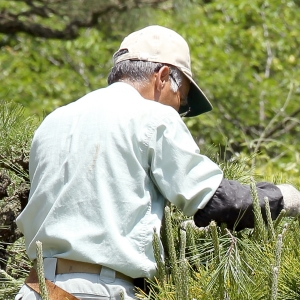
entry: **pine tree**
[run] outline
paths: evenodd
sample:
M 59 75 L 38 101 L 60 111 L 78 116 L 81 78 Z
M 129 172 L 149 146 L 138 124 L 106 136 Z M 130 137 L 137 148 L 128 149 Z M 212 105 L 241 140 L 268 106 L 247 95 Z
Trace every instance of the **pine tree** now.
M 20 232 L 16 226 L 15 219 L 27 203 L 29 192 L 29 179 L 28 175 L 29 151 L 32 136 L 38 121 L 36 118 L 32 117 L 25 118 L 23 107 L 16 103 L 1 100 L 0 103 L 0 300 L 12 299 L 18 289 L 23 282 L 30 266 L 29 261 L 25 253 L 24 244 Z

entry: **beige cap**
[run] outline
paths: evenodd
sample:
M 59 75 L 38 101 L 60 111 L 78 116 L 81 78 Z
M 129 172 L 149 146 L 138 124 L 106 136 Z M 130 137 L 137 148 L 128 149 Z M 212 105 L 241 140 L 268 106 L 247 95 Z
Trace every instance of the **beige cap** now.
M 201 89 L 195 82 L 192 77 L 189 47 L 187 42 L 178 34 L 174 31 L 164 27 L 156 25 L 152 25 L 132 33 L 125 38 L 121 44 L 119 49 L 115 54 L 124 49 L 128 50 L 128 52 L 114 58 L 114 65 L 125 60 L 138 60 L 155 62 L 168 64 L 176 67 L 190 80 L 191 84 L 190 90 L 188 96 L 188 105 L 184 107 L 181 107 L 179 113 L 183 113 L 189 110 L 191 111 L 185 117 L 191 117 L 210 111 L 213 107 Z

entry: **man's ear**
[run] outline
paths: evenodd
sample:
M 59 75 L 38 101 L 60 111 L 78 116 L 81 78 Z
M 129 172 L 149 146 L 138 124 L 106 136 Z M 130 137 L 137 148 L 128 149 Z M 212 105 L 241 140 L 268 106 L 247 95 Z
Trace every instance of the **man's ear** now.
M 163 66 L 156 74 L 155 86 L 158 91 L 161 92 L 164 87 L 165 87 L 166 83 L 169 79 L 169 75 L 170 71 L 168 66 Z

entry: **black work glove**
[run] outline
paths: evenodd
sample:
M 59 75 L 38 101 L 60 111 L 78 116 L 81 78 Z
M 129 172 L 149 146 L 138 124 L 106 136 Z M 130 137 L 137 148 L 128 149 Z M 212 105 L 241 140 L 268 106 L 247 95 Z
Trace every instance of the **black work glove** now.
M 219 187 L 213 196 L 203 209 L 199 209 L 194 216 L 194 221 L 197 227 L 206 227 L 213 219 L 220 227 L 221 223 L 226 223 L 229 229 L 241 230 L 245 228 L 253 228 L 254 226 L 253 202 L 249 185 L 243 185 L 236 181 L 223 179 Z M 275 220 L 284 206 L 283 196 L 280 188 L 273 184 L 265 182 L 259 182 L 256 186 L 263 218 L 266 222 L 266 214 L 264 197 L 268 197 L 269 201 L 272 219 Z M 289 193 L 291 193 L 292 189 L 288 189 Z M 300 198 L 298 202 L 300 207 Z M 287 203 L 291 203 L 290 199 Z

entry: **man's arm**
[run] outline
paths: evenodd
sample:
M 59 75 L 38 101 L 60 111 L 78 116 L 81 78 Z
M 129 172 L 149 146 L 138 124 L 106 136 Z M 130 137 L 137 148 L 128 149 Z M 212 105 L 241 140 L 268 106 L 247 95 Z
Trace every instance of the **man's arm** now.
M 240 230 L 246 228 L 253 228 L 254 224 L 253 202 L 249 185 L 243 185 L 235 181 L 223 179 L 219 187 L 213 196 L 203 209 L 199 209 L 194 216 L 194 222 L 199 227 L 206 227 L 212 220 L 216 221 L 219 226 L 222 223 L 226 223 L 229 229 L 233 229 Z M 293 186 L 285 184 L 283 185 L 276 185 L 266 182 L 259 182 L 256 186 L 263 218 L 266 222 L 266 214 L 264 197 L 268 197 L 272 219 L 276 219 L 282 209 L 286 209 L 289 216 L 300 214 L 300 193 Z
M 253 228 L 254 222 L 252 199 L 250 186 L 241 184 L 237 182 L 224 179 L 222 171 L 217 165 L 207 157 L 200 154 L 199 149 L 185 125 L 174 110 L 170 109 L 167 114 L 162 115 L 157 114 L 151 133 L 147 135 L 149 139 L 148 158 L 151 179 L 165 198 L 177 206 L 188 216 L 194 216 L 195 224 L 200 227 L 206 227 L 212 219 L 219 224 L 227 223 L 228 227 L 240 230 L 248 227 Z M 265 182 L 257 183 L 257 190 L 264 219 L 266 219 L 264 197 L 268 197 L 271 209 L 272 218 L 276 219 L 282 209 L 287 209 L 287 215 L 294 215 L 300 212 L 300 192 L 290 185 L 276 185 Z

